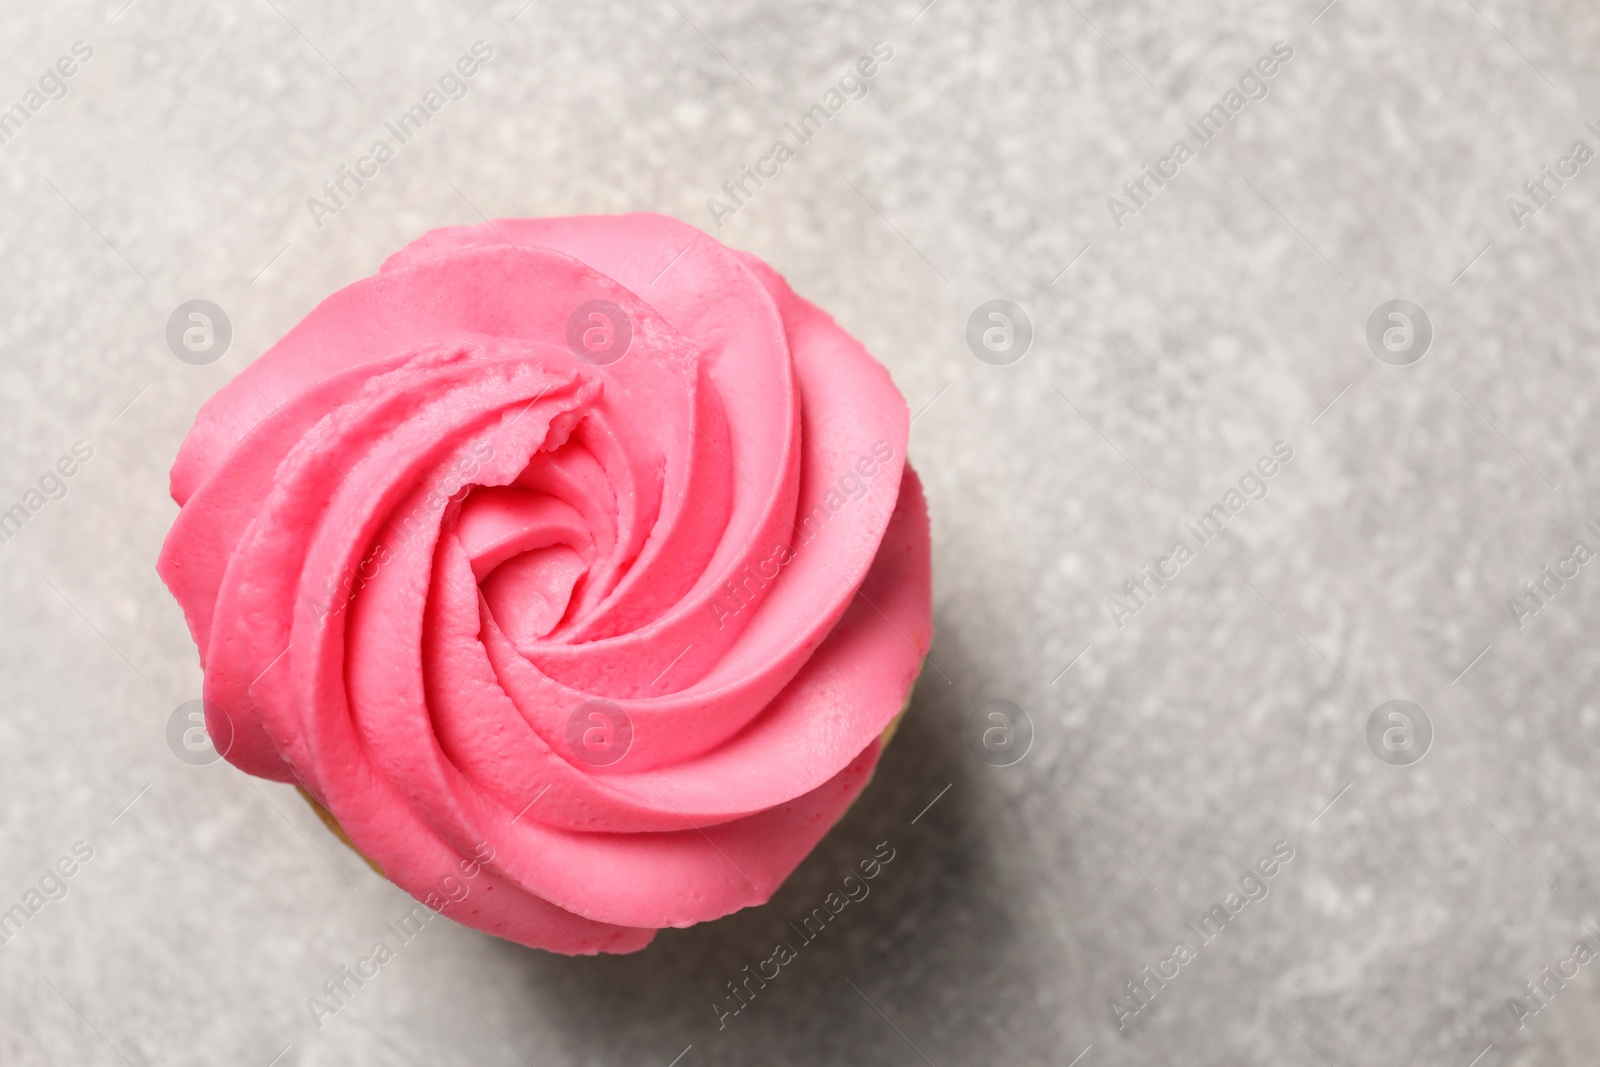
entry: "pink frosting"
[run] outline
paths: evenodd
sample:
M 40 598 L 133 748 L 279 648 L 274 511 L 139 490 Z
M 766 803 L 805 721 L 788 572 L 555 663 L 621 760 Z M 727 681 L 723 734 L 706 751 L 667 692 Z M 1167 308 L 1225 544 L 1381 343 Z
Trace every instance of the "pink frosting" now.
M 565 953 L 637 951 L 663 926 L 686 926 L 765 901 L 866 785 L 880 753 L 880 737 L 905 704 L 931 640 L 930 535 L 920 484 L 905 462 L 908 410 L 882 365 L 766 265 L 668 217 L 642 214 L 498 222 L 430 232 L 389 259 L 377 274 L 333 294 L 203 407 L 172 468 L 171 491 L 180 508 L 157 568 L 185 612 L 204 664 L 208 723 L 239 769 L 306 788 L 392 881 L 458 921 L 524 944 Z

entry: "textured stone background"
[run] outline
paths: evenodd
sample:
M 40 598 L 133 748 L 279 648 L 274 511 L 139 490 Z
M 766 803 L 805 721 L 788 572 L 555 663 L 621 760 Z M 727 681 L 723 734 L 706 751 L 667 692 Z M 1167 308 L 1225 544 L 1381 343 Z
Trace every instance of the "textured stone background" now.
M 478 2 L 3 2 L 0 103 L 14 102 L 77 39 L 95 56 L 0 152 L 0 506 L 10 506 L 77 439 L 95 456 L 0 554 L 0 908 L 10 906 L 80 839 L 95 856 L 0 953 L 0 1060 L 7 1064 L 593 1064 L 1054 1063 L 1580 1065 L 1600 1046 L 1600 965 L 1591 964 L 1520 1031 L 1506 1003 L 1600 919 L 1596 563 L 1519 630 L 1506 602 L 1600 518 L 1590 428 L 1596 402 L 1598 162 L 1519 229 L 1505 202 L 1600 122 L 1600 13 L 1576 0 L 1521 6 L 1498 0 L 1207 2 L 922 3 Z M 917 411 L 911 447 L 934 511 L 937 639 L 910 716 L 863 800 L 768 906 L 659 939 L 635 957 L 565 960 L 436 923 L 319 1031 L 304 1004 L 331 971 L 362 956 L 408 901 L 334 841 L 290 790 L 173 758 L 162 733 L 171 711 L 200 693 L 196 653 L 152 565 L 171 518 L 165 471 L 199 404 L 324 297 L 427 228 L 500 216 L 656 209 L 709 228 L 706 200 L 880 38 L 895 58 L 718 236 L 768 259 L 879 354 Z M 304 202 L 478 38 L 495 48 L 493 63 L 343 210 L 316 229 Z M 1297 850 L 1271 887 L 1120 1033 L 1107 1002 L 1280 839 Z M 1105 204 L 1278 39 L 1295 49 L 1270 89 L 1119 230 Z M 874 888 L 721 1033 L 709 1004 L 881 840 L 897 854 Z M 1295 458 L 1144 610 L 1115 627 L 1105 602 L 1280 439 Z M 1379 363 L 1363 339 L 1372 309 L 1397 296 L 1422 304 L 1437 331 L 1431 352 L 1408 368 Z M 1379 763 L 1363 737 L 1369 713 L 1391 697 L 1421 704 L 1437 733 L 1426 759 L 1405 769 Z M 973 758 L 962 724 L 994 697 L 1021 704 L 1037 730 L 1026 759 L 1000 769 Z M 180 364 L 162 340 L 171 309 L 196 296 L 225 307 L 235 338 L 220 363 Z M 1020 363 L 991 367 L 966 348 L 967 315 L 995 296 L 1023 305 L 1036 335 Z

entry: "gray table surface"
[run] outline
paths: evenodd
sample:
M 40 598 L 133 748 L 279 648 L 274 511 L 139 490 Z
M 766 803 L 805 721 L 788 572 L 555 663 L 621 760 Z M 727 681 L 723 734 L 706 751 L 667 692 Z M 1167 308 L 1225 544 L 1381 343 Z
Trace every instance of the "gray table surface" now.
M 1072 3 L 580 3 L 4 2 L 0 15 L 0 107 L 17 102 L 81 39 L 94 53 L 0 150 L 0 505 L 11 506 L 78 440 L 94 455 L 0 552 L 0 909 L 25 901 L 77 842 L 94 853 L 0 950 L 0 1062 L 8 1064 L 1012 1064 L 1589 1065 L 1600 1045 L 1600 965 L 1566 962 L 1600 916 L 1595 678 L 1600 564 L 1590 564 L 1520 621 L 1507 603 L 1600 523 L 1594 459 L 1600 163 L 1563 165 L 1579 139 L 1600 150 L 1600 13 L 1577 0 L 1530 6 L 1494 0 Z M 909 716 L 867 793 L 768 905 L 659 939 L 633 957 L 562 959 L 436 922 L 320 1027 L 305 1004 L 328 976 L 364 955 L 409 902 L 336 842 L 289 789 L 173 757 L 165 724 L 201 687 L 195 649 L 152 564 L 172 516 L 166 469 L 199 404 L 327 295 L 427 228 L 504 217 L 655 209 L 713 229 L 707 203 L 879 39 L 895 52 L 856 99 L 714 233 L 769 260 L 883 359 L 917 415 L 910 446 L 933 510 L 936 640 Z M 479 39 L 494 58 L 352 201 L 316 226 L 305 203 Z M 882 840 L 896 853 L 875 886 L 721 1031 L 712 1003 Z M 1107 604 L 1281 440 L 1294 458 L 1135 614 Z M 1294 55 L 1163 187 L 1114 219 L 1108 201 L 1162 157 L 1278 40 Z M 207 367 L 180 363 L 162 336 L 170 312 L 191 297 L 216 301 L 233 323 L 229 351 Z M 963 336 L 974 308 L 995 297 L 1017 302 L 1033 326 L 1031 348 L 1009 366 L 979 361 Z M 1434 333 L 1423 359 L 1402 367 L 1375 359 L 1365 332 L 1374 309 L 1401 297 L 1423 307 Z M 964 730 L 975 707 L 1014 700 L 1034 724 L 1032 749 L 1011 767 L 980 762 Z M 1434 735 L 1420 763 L 1387 766 L 1366 740 L 1369 716 L 1391 698 L 1418 704 Z M 1187 929 L 1280 841 L 1295 853 L 1209 945 Z M 1110 1002 L 1181 939 L 1198 953 L 1121 1030 Z M 1523 184 L 1577 167 L 1540 207 Z

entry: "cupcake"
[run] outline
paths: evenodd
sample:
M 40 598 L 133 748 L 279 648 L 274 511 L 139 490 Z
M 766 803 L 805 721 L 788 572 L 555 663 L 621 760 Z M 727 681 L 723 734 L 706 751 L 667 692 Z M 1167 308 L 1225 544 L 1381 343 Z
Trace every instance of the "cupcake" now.
M 762 262 L 669 217 L 638 215 L 501 221 L 431 232 L 388 259 L 377 274 L 336 292 L 203 406 L 170 472 L 178 512 L 157 568 L 184 612 L 204 665 L 207 723 L 240 771 L 299 786 L 333 829 L 381 873 L 435 911 L 501 938 L 569 955 L 640 950 L 660 927 L 685 927 L 766 901 L 865 787 L 931 643 L 930 535 L 921 486 L 906 461 L 908 410 L 886 371 L 860 344 Z

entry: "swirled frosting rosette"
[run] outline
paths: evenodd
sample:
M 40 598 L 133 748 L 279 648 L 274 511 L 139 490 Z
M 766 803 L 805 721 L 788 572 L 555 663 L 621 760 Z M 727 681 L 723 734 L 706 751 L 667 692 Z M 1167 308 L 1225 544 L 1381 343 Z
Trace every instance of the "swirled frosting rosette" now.
M 885 370 L 826 314 L 799 297 L 765 264 L 665 216 L 632 215 L 500 222 L 431 232 L 386 261 L 379 273 L 335 293 L 203 407 L 172 468 L 171 491 L 180 508 L 158 568 L 186 615 L 203 663 L 208 724 L 234 765 L 256 776 L 300 785 L 389 879 L 457 921 L 530 946 L 571 954 L 639 950 L 660 927 L 693 925 L 766 900 L 863 789 L 931 642 L 929 525 L 918 480 L 905 462 L 908 411 Z

